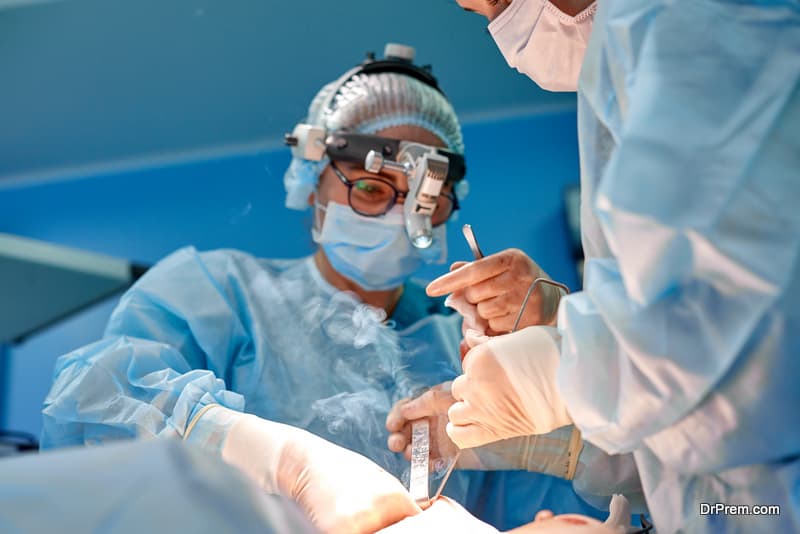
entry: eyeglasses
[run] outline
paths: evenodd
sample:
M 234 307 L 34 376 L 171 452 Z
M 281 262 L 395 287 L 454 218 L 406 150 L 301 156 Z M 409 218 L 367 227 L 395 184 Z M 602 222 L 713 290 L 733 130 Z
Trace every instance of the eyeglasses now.
M 338 178 L 348 189 L 348 203 L 355 212 L 366 217 L 377 217 L 385 214 L 396 204 L 398 199 L 403 199 L 408 195 L 407 191 L 399 191 L 393 183 L 384 179 L 372 177 L 365 177 L 349 180 L 332 160 L 331 167 Z M 436 208 L 431 218 L 432 225 L 437 226 L 446 222 L 455 210 L 459 209 L 458 199 L 452 191 L 439 194 Z

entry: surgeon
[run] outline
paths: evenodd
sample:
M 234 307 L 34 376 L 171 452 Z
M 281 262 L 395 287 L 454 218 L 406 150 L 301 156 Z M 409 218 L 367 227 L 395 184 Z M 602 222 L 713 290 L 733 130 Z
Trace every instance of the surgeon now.
M 582 237 L 586 258 L 584 290 L 561 300 L 557 316 L 558 334 L 540 325 L 475 343 L 464 361 L 464 374 L 454 381 L 447 433 L 460 447 L 472 447 L 518 435 L 541 434 L 574 422 L 585 439 L 613 455 L 633 457 L 658 532 L 800 532 L 800 429 L 793 416 L 800 401 L 797 329 L 800 325 L 800 216 L 796 207 L 800 194 L 800 7 L 796 2 L 648 1 L 568 2 L 459 0 L 460 5 L 490 18 L 489 29 L 508 63 L 548 90 L 578 90 L 578 119 L 581 165 Z M 511 250 L 457 269 L 426 288 L 431 295 L 461 292 L 496 332 L 508 332 L 508 317 L 517 314 L 527 283 L 500 277 L 512 266 L 538 275 L 536 264 Z M 744 505 L 745 514 L 703 514 L 702 502 Z M 543 294 L 533 315 L 554 307 Z M 759 514 L 762 505 L 773 505 L 772 514 Z
M 307 117 L 287 138 L 294 155 L 285 177 L 287 207 L 313 211 L 312 237 L 319 247 L 311 257 L 294 260 L 261 259 L 233 249 L 202 252 L 187 247 L 158 263 L 123 297 L 111 317 L 103 339 L 58 359 L 53 387 L 44 403 L 43 448 L 100 443 L 122 439 L 178 436 L 213 451 L 251 475 L 268 491 L 296 498 L 321 530 L 370 531 L 420 511 L 396 478 L 407 478 L 408 462 L 385 449 L 384 421 L 393 403 L 419 389 L 456 378 L 459 367 L 460 320 L 409 278 L 425 263 L 442 263 L 446 257 L 446 223 L 458 205 L 458 185 L 464 174 L 462 133 L 455 112 L 429 71 L 413 65 L 413 48 L 392 46 L 383 60 L 368 60 L 325 87 L 313 98 Z M 540 508 L 598 513 L 578 497 L 567 482 L 532 472 L 460 473 L 448 485 L 449 495 L 500 529 L 528 522 Z M 412 173 L 425 167 L 444 184 L 428 218 L 412 218 L 406 211 Z

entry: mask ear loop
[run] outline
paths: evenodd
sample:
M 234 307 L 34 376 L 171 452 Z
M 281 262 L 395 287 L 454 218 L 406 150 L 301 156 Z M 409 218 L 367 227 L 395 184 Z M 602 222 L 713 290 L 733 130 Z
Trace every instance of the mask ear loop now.
M 314 198 L 312 224 L 312 239 L 318 243 L 321 237 L 324 223 L 319 216 L 320 211 L 326 214 L 327 210 L 327 205 L 322 205 L 319 201 L 319 176 L 314 191 Z

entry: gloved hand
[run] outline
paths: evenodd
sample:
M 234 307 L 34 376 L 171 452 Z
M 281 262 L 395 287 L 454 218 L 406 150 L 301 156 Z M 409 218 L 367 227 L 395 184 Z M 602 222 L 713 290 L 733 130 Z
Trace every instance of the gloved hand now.
M 414 420 L 428 418 L 430 431 L 429 447 L 430 455 L 430 469 L 434 472 L 447 467 L 450 459 L 454 457 L 458 449 L 448 436 L 445 430 L 448 421 L 447 416 L 448 409 L 455 401 L 451 394 L 450 389 L 452 382 L 445 382 L 429 389 L 415 399 L 409 398 L 402 399 L 393 406 L 386 419 L 386 427 L 390 434 L 387 440 L 387 445 L 390 450 L 397 453 L 403 453 L 406 459 L 410 461 L 411 457 L 411 425 Z M 477 465 L 470 451 L 464 451 L 456 467 L 463 469 L 477 469 Z
M 628 500 L 622 494 L 614 494 L 609 505 L 609 516 L 603 524 L 610 529 L 612 529 L 618 534 L 626 534 L 627 530 L 632 530 L 630 521 L 631 519 L 631 506 Z
M 443 304 L 455 310 L 458 314 L 462 316 L 462 339 L 460 343 L 460 356 L 462 360 L 470 348 L 466 338 L 468 330 L 474 333 L 472 335 L 486 335 L 487 332 L 491 332 L 488 320 L 481 317 L 478 313 L 476 305 L 467 301 L 463 290 L 458 290 L 448 296 Z
M 560 357 L 557 331 L 552 327 L 534 326 L 514 333 L 495 337 L 473 346 L 462 362 L 463 374 L 455 379 L 452 386 L 452 395 L 457 401 L 448 411 L 449 423 L 445 429 L 453 442 L 462 449 L 475 447 L 503 439 L 534 434 L 546 434 L 572 422 L 557 388 L 556 375 Z
M 324 440 L 304 430 L 233 411 L 219 406 L 215 406 L 199 417 L 214 417 L 216 421 L 225 416 L 230 418 L 230 426 L 222 447 L 222 458 L 245 472 L 267 491 L 295 499 L 321 532 L 348 533 L 373 532 L 421 511 L 402 484 L 394 477 L 365 457 Z
M 499 441 L 475 448 L 462 450 L 455 468 L 474 470 L 525 470 L 548 474 L 569 480 L 574 477 L 583 443 L 579 431 L 571 425 L 540 436 L 523 436 Z M 446 468 L 459 449 L 446 434 L 447 410 L 455 401 L 450 392 L 451 382 L 446 382 L 430 389 L 415 399 L 404 399 L 395 404 L 387 417 L 386 427 L 391 433 L 387 441 L 389 449 L 395 452 L 402 452 L 407 460 L 411 460 L 411 425 L 414 420 L 428 418 L 430 430 L 430 470 L 438 471 Z
M 440 296 L 461 291 L 467 302 L 476 306 L 478 316 L 487 322 L 490 329 L 487 333 L 492 335 L 511 332 L 525 296 L 532 282 L 537 278 L 549 278 L 545 272 L 523 252 L 517 249 L 509 249 L 469 263 L 456 263 L 451 268 L 451 272 L 440 277 L 430 283 L 426 289 L 429 296 Z M 541 283 L 532 294 L 527 304 L 518 329 L 533 325 L 547 324 L 554 325 L 560 296 L 559 288 Z
M 474 517 L 456 502 L 446 497 L 441 497 L 422 513 L 405 519 L 389 527 L 379 531 L 379 534 L 389 534 L 441 532 L 461 532 L 473 534 L 481 534 L 498 533 L 498 530 Z

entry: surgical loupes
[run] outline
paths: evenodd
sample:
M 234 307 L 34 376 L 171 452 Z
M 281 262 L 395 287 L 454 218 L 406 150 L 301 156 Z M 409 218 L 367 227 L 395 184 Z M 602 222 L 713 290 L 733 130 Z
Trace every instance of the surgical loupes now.
M 447 178 L 449 161 L 447 157 L 426 146 L 414 143 L 401 143 L 401 150 L 397 162 L 388 160 L 379 152 L 372 150 L 365 157 L 365 170 L 377 174 L 385 167 L 403 172 L 408 179 L 409 191 L 404 204 L 404 214 L 406 231 L 411 242 L 415 248 L 425 249 L 431 246 L 433 239 L 432 217 L 438 205 L 438 197 Z

